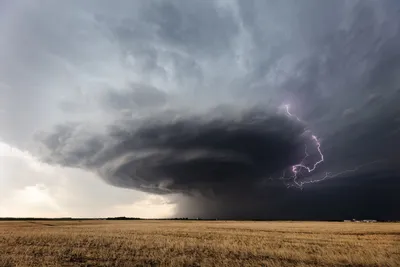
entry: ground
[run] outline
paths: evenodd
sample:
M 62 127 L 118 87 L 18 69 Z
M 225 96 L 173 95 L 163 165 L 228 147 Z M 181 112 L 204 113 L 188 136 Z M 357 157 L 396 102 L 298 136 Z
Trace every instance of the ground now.
M 104 221 L 32 221 L 0 222 L 0 266 L 209 266 L 288 266 L 380 266 L 400 266 L 400 223 L 311 222 L 255 222 L 191 221 Z

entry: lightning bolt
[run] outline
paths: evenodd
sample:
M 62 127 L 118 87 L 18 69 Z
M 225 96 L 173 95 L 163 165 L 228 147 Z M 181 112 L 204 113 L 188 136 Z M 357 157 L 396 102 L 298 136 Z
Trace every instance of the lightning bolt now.
M 320 164 L 324 162 L 324 155 L 321 149 L 321 143 L 317 136 L 309 130 L 305 129 L 305 133 L 310 132 L 310 138 L 315 147 L 318 154 L 318 159 L 310 166 L 305 165 L 305 160 L 309 157 L 307 144 L 305 145 L 304 158 L 297 164 L 291 166 L 290 169 L 291 174 L 288 178 L 286 175 L 286 170 L 284 170 L 282 176 L 278 179 L 283 180 L 288 180 L 292 182 L 288 184 L 287 183 L 287 187 L 297 187 L 302 189 L 305 184 L 316 183 L 323 181 L 327 179 L 338 177 L 346 174 L 355 172 L 359 170 L 359 169 L 368 165 L 374 164 L 383 160 L 378 160 L 364 164 L 356 166 L 355 168 L 346 170 L 336 173 L 327 172 L 319 178 L 305 181 L 299 181 L 299 175 L 303 175 L 303 171 L 309 174 L 315 171 Z M 287 116 L 300 122 L 304 123 L 300 118 L 290 112 L 290 106 L 286 104 L 287 105 L 283 105 Z

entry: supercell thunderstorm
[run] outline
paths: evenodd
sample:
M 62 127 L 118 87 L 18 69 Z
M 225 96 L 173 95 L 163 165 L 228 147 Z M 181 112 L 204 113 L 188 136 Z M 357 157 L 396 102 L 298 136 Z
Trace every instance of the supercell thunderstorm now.
M 12 89 L 8 92 L 0 91 L 3 100 L 0 122 L 12 131 L 0 130 L 1 138 L 13 145 L 28 149 L 47 163 L 86 170 L 95 173 L 105 182 L 111 185 L 165 196 L 178 204 L 176 216 L 237 219 L 299 219 L 400 218 L 400 211 L 391 203 L 400 203 L 400 169 L 398 165 L 400 146 L 400 32 L 399 1 L 256 1 L 173 1 L 120 1 L 119 5 L 111 6 L 95 1 L 82 4 L 78 1 L 64 2 L 62 8 L 50 2 L 42 7 L 26 7 L 15 20 L 22 20 L 3 36 L 20 45 L 25 37 L 34 40 L 25 45 L 2 46 L 0 58 L 11 65 L 0 66 L 0 81 Z M 65 39 L 59 32 L 71 32 L 71 38 Z M 27 146 L 22 145 L 25 138 L 33 142 Z

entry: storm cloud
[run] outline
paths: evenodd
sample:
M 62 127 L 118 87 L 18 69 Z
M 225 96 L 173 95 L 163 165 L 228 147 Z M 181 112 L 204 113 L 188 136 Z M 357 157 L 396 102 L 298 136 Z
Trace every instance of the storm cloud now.
M 77 1 L 64 3 L 62 8 L 51 3 L 38 7 L 23 9 L 24 20 L 9 37 L 18 40 L 29 37 L 34 46 L 8 46 L 4 42 L 1 57 L 11 65 L 0 68 L 0 78 L 4 84 L 0 96 L 5 99 L 0 121 L 9 130 L 0 132 L 5 141 L 20 147 L 27 147 L 47 163 L 93 171 L 109 185 L 169 196 L 178 203 L 178 216 L 243 219 L 342 219 L 357 218 L 400 219 L 400 212 L 394 203 L 400 203 L 400 170 L 398 165 L 400 146 L 400 48 L 400 4 L 396 1 L 248 1 L 160 1 L 111 4 L 100 1 L 81 3 Z M 293 179 L 293 165 L 301 163 L 311 166 L 321 158 L 313 136 L 320 142 L 324 159 L 311 174 L 303 170 L 299 175 L 300 186 Z M 66 39 L 58 34 L 67 30 L 75 37 Z M 284 105 L 290 105 L 291 117 L 285 109 Z M 34 139 L 28 146 L 22 141 Z M 22 66 L 32 71 L 21 71 Z
M 309 134 L 304 131 L 304 125 L 281 114 L 268 113 L 261 109 L 244 110 L 240 111 L 227 108 L 216 108 L 206 114 L 184 115 L 180 112 L 166 112 L 162 115 L 121 122 L 109 128 L 103 136 L 91 135 L 79 130 L 79 126 L 61 127 L 53 134 L 45 136 L 42 140 L 49 152 L 46 160 L 66 166 L 87 168 L 97 172 L 108 182 L 116 186 L 133 188 L 157 194 L 174 193 L 197 194 L 205 195 L 209 193 L 217 195 L 224 192 L 237 191 L 248 187 L 249 190 L 277 173 L 301 160 L 304 147 L 307 143 L 311 143 Z

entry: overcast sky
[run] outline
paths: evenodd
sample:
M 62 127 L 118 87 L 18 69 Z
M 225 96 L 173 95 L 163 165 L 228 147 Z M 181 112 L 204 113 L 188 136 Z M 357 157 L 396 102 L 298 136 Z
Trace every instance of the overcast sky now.
M 240 218 L 326 219 L 355 217 L 400 218 L 400 213 L 395 203 L 399 203 L 400 99 L 400 2 L 395 0 L 331 1 L 310 0 L 296 1 L 183 0 L 161 1 L 24 1 L 0 0 L 0 216 L 24 216 L 49 217 L 70 216 L 89 217 L 112 216 L 152 217 L 189 216 Z M 307 169 L 320 162 L 310 174 Z

